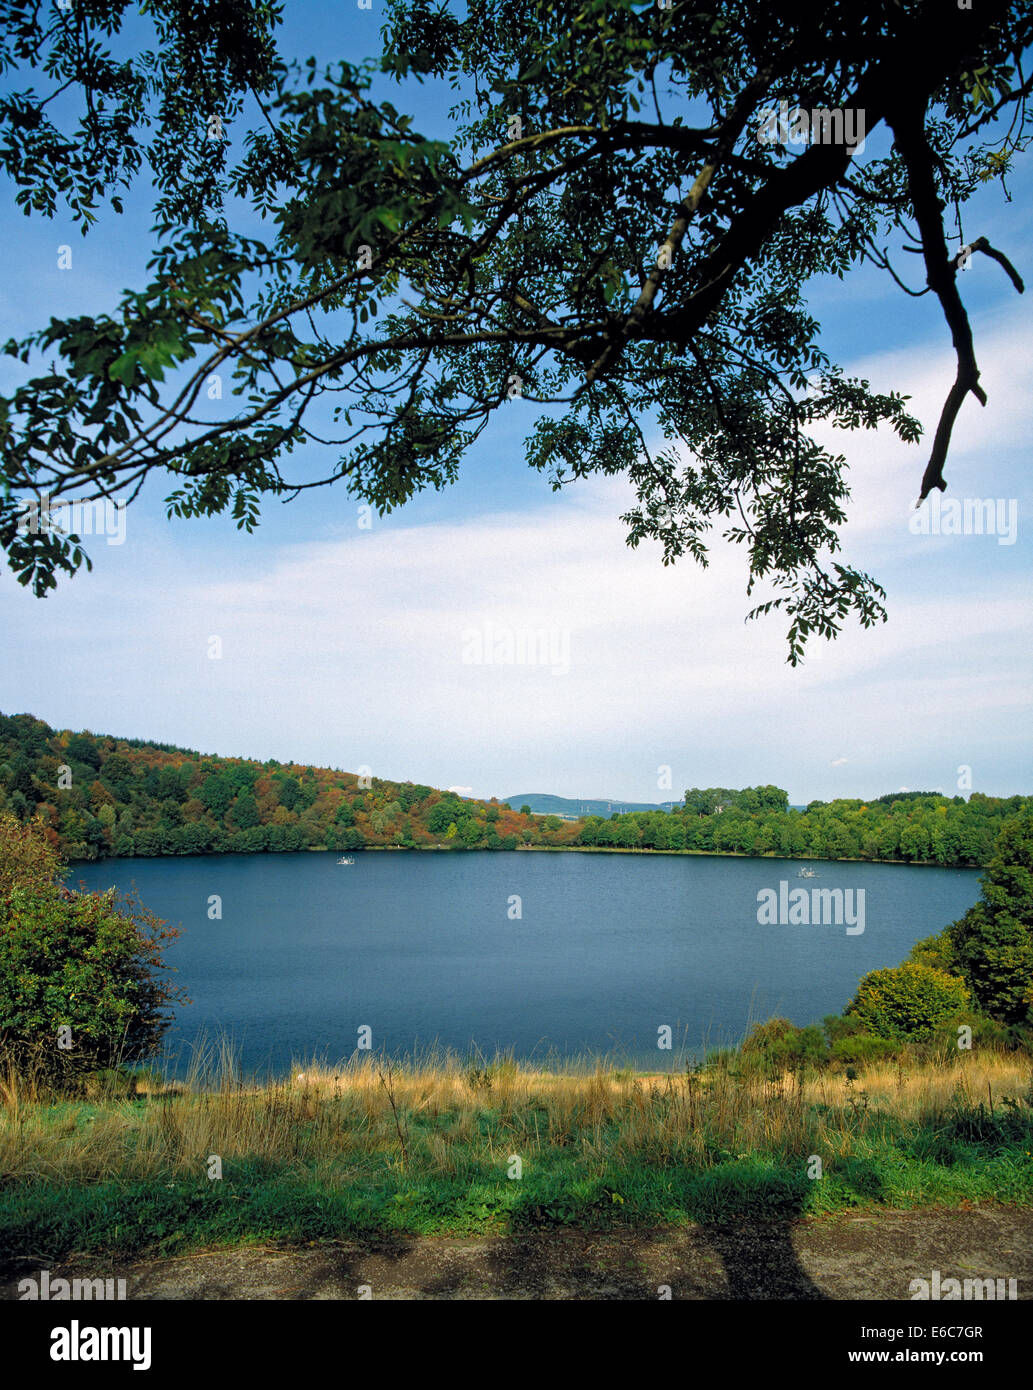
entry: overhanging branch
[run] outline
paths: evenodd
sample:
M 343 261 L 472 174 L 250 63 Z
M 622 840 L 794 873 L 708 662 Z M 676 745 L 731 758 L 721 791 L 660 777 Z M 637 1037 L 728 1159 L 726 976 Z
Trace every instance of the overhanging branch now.
M 980 373 L 975 355 L 971 326 L 957 287 L 958 258 L 951 259 L 947 246 L 942 217 L 943 203 L 939 198 L 934 175 L 934 158 L 925 130 L 926 99 L 910 98 L 889 111 L 888 118 L 907 171 L 912 206 L 920 232 L 928 284 L 938 298 L 951 331 L 957 359 L 957 375 L 945 401 L 935 433 L 932 450 L 922 480 L 919 503 L 925 500 L 934 488 L 946 491 L 943 469 L 956 419 L 966 396 L 971 392 L 984 407 L 988 397 L 979 382 Z M 998 252 L 994 258 L 1004 260 Z M 1013 279 L 1019 278 L 1011 268 Z

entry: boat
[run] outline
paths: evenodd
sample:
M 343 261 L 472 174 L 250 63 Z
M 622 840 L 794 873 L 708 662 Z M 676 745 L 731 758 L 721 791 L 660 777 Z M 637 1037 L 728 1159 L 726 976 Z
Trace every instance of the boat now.
M 818 876 L 815 872 L 814 869 L 804 865 L 798 872 L 798 877 L 807 878 L 814 878 Z
M 353 865 L 355 861 L 350 857 L 345 856 L 336 861 L 340 865 Z

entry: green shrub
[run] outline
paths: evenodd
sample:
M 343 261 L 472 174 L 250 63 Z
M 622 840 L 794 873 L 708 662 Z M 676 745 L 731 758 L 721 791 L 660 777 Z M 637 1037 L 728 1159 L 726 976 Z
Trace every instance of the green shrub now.
M 49 1083 L 79 1080 L 85 1074 L 155 1055 L 171 1018 L 164 1009 L 183 995 L 160 978 L 162 946 L 176 934 L 133 900 L 112 889 L 104 893 L 72 893 L 53 879 L 62 870 L 41 826 L 19 827 L 0 821 L 0 861 L 5 866 L 0 895 L 0 1063 Z
M 899 1043 L 889 1039 L 862 1032 L 858 1032 L 852 1035 L 838 1038 L 832 1043 L 831 1052 L 832 1057 L 836 1062 L 847 1063 L 872 1064 L 892 1058 L 899 1049 Z
M 970 1023 L 973 1030 L 972 1038 L 973 1048 L 979 1048 L 980 1051 L 989 1050 L 1001 1052 L 1027 1051 L 1033 1054 L 1033 1031 L 1020 1025 L 1009 1024 L 974 1013 L 962 1021 Z
M 918 962 L 906 962 L 899 966 L 870 972 L 862 978 L 857 993 L 846 1012 L 859 1020 L 867 1032 L 881 1038 L 895 1040 L 923 1039 L 930 1036 L 937 1027 L 949 1022 L 965 1012 L 969 999 L 969 991 L 964 981 L 941 970 Z
M 857 1017 L 847 1014 L 834 1014 L 823 1017 L 822 1025 L 830 1047 L 840 1038 L 851 1036 L 864 1032 L 864 1025 Z
M 67 1081 L 86 1073 L 155 1055 L 171 1019 L 163 1008 L 183 996 L 156 976 L 165 939 L 177 935 L 131 899 L 110 891 L 85 895 L 56 887 L 49 889 L 16 889 L 0 901 L 0 1060 L 51 1081 Z
M 776 1018 L 754 1026 L 744 1042 L 741 1050 L 742 1060 L 748 1066 L 754 1065 L 771 1072 L 799 1069 L 803 1067 L 824 1065 L 828 1058 L 828 1049 L 821 1029 L 812 1025 L 801 1029 L 785 1018 Z
M 959 972 L 948 928 L 920 940 L 912 948 L 907 960 L 936 968 L 956 976 Z

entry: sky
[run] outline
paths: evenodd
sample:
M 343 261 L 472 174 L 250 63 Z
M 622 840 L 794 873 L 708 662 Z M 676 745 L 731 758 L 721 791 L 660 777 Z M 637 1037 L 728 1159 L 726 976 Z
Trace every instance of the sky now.
M 0 618 L 4 633 L 0 710 L 33 713 L 55 726 L 173 743 L 209 753 L 323 765 L 502 798 L 532 792 L 659 802 L 678 798 L 687 786 L 779 784 L 794 803 L 907 789 L 1000 795 L 1032 792 L 1029 442 L 1033 428 L 1029 308 L 993 261 L 977 256 L 961 278 L 989 404 L 964 403 L 947 465 L 948 498 L 993 501 L 996 534 L 946 534 L 916 533 L 915 501 L 937 415 L 955 370 L 949 333 L 934 297 L 911 299 L 871 268 L 814 287 L 810 299 L 832 358 L 879 389 L 904 391 L 927 430 L 926 443 L 904 446 L 889 431 L 818 436 L 848 457 L 852 490 L 842 554 L 885 585 L 890 621 L 867 632 L 850 624 L 835 643 L 811 642 L 801 668 L 786 665 L 785 620 L 776 615 L 746 624 L 746 553 L 715 536 L 708 570 L 685 559 L 665 569 L 652 542 L 630 550 L 619 518 L 634 498 L 622 479 L 584 480 L 558 493 L 522 460 L 530 408 L 518 400 L 471 452 L 455 485 L 371 520 L 342 488 L 314 490 L 291 504 L 267 503 L 258 533 L 249 537 L 224 519 L 166 521 L 159 480 L 128 511 L 122 544 L 89 543 L 93 567 L 37 600 L 5 568 L 0 575 Z M 8 334 L 22 335 L 56 315 L 111 310 L 121 289 L 144 283 L 150 209 L 143 189 L 83 240 L 67 219 L 7 218 L 0 310 Z M 290 54 L 359 59 L 377 47 L 378 12 L 289 0 L 280 46 Z M 968 207 L 966 234 L 988 236 L 1031 279 L 1030 154 L 1009 178 L 1010 202 L 991 184 Z M 386 89 L 427 135 L 440 135 L 450 99 L 429 85 Z M 73 246 L 72 270 L 58 270 L 59 245 Z M 16 384 L 15 365 L 4 359 L 0 388 Z

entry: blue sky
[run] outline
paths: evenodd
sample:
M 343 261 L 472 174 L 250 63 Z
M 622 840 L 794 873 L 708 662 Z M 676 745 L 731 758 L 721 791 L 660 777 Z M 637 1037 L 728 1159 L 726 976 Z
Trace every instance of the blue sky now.
M 928 445 L 904 446 L 887 433 L 837 436 L 854 492 L 843 537 L 845 556 L 887 587 L 890 622 L 867 633 L 852 626 L 835 644 L 813 644 L 802 669 L 785 665 L 784 623 L 777 617 L 745 625 L 745 556 L 714 537 L 712 567 L 662 566 L 655 547 L 627 548 L 619 517 L 633 499 L 619 480 L 584 481 L 558 494 L 522 461 L 529 408 L 518 401 L 469 455 L 457 484 L 362 528 L 356 502 L 341 488 L 313 492 L 288 505 L 268 503 L 259 532 L 248 538 L 223 519 L 166 522 L 157 479 L 129 511 L 124 545 L 89 544 L 95 567 L 37 601 L 4 569 L 0 581 L 5 653 L 0 709 L 33 712 L 54 725 L 172 742 L 223 754 L 317 763 L 502 797 L 527 791 L 665 801 L 688 786 L 776 782 L 796 801 L 915 788 L 969 789 L 998 794 L 1033 791 L 1029 733 L 1031 673 L 1029 440 L 1033 431 L 1028 306 L 990 259 L 978 256 L 962 277 L 989 405 L 964 404 L 948 464 L 949 498 L 998 499 L 1015 523 L 1014 543 L 999 535 L 916 535 L 908 528 Z M 7 334 L 22 335 L 54 315 L 111 310 L 121 288 L 142 284 L 150 249 L 148 200 L 141 189 L 121 219 L 109 214 L 85 240 L 67 221 L 8 217 L 0 301 Z M 880 388 L 907 391 L 930 436 L 954 369 L 949 333 L 932 295 L 915 301 L 867 267 L 844 281 L 815 283 L 811 299 L 832 358 Z M 290 0 L 281 45 L 291 56 L 358 61 L 379 44 L 379 11 Z M 991 184 L 967 207 L 967 236 L 985 235 L 1033 279 L 1029 155 L 1010 178 L 1011 203 Z M 447 88 L 384 84 L 383 92 L 428 135 L 446 135 Z M 545 663 L 473 664 L 470 653 L 506 633 L 546 633 Z M 72 246 L 72 270 L 57 270 L 57 247 Z M 222 657 L 210 659 L 211 637 L 220 638 Z M 17 379 L 5 358 L 3 387 Z

